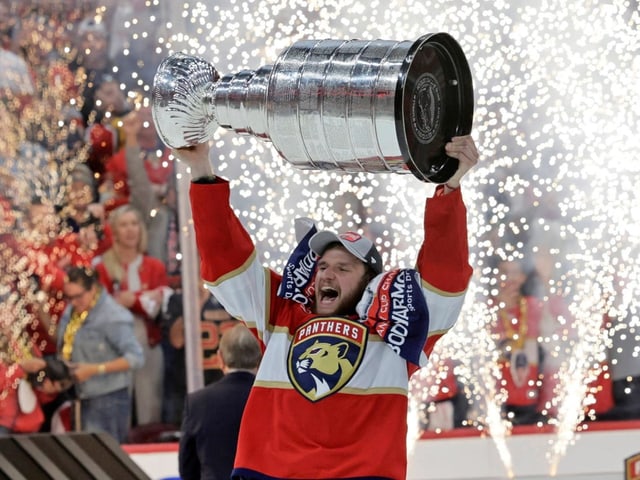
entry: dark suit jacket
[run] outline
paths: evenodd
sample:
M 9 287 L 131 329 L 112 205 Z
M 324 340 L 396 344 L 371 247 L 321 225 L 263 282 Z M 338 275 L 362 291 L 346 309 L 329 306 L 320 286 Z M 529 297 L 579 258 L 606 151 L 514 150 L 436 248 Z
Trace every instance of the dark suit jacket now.
M 185 405 L 179 451 L 179 469 L 182 480 L 229 480 L 235 456 L 240 422 L 249 393 L 255 378 L 251 372 L 237 371 L 228 374 L 218 381 L 188 395 Z

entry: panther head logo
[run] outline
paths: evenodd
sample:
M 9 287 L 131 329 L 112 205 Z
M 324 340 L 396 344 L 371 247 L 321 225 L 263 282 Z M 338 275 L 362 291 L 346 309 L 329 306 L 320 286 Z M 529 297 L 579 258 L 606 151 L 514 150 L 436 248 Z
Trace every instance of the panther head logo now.
M 347 336 L 331 334 L 312 335 L 297 343 L 293 343 L 289 355 L 289 376 L 295 388 L 311 401 L 317 401 L 339 390 L 351 379 L 360 363 L 364 352 L 365 345 Z M 350 326 L 353 332 L 358 332 L 358 339 L 366 339 L 366 334 L 360 333 L 362 325 Z M 340 318 L 339 322 L 346 322 Z
M 310 394 L 316 398 L 324 396 L 339 384 L 344 384 L 352 372 L 353 366 L 345 356 L 348 350 L 349 346 L 346 342 L 340 342 L 333 345 L 325 342 L 320 342 L 316 340 L 299 358 L 296 363 L 296 368 L 299 374 L 303 374 L 308 373 L 313 379 L 315 387 Z

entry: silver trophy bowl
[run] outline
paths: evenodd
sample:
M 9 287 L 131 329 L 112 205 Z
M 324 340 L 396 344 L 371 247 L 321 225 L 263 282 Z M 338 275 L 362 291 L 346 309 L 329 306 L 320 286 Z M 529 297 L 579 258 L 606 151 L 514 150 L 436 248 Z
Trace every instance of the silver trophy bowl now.
M 221 77 L 210 62 L 198 57 L 177 53 L 165 59 L 158 67 L 152 92 L 152 110 L 157 130 L 164 143 L 175 150 L 210 140 L 218 127 L 270 141 L 285 160 L 298 168 L 355 172 L 377 172 L 411 173 L 421 180 L 436 183 L 445 183 L 457 170 L 457 160 L 445 155 L 444 146 L 453 136 L 470 134 L 473 114 L 473 85 L 469 67 L 461 47 L 448 33 L 431 33 L 414 41 L 364 40 L 300 40 L 281 53 L 274 64 Z

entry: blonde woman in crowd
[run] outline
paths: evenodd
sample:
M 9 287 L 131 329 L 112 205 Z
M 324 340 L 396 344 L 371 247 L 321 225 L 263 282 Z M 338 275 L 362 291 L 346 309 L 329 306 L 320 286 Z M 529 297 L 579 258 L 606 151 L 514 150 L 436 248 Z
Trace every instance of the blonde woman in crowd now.
M 135 425 L 144 425 L 161 421 L 163 365 L 163 353 L 160 345 L 161 337 L 161 327 L 157 320 L 164 300 L 170 293 L 165 266 L 160 260 L 145 253 L 147 248 L 147 232 L 140 213 L 131 205 L 124 205 L 111 212 L 109 218 L 113 239 L 113 246 L 104 253 L 96 267 L 102 283 L 120 304 L 127 308 L 133 313 L 135 333 L 144 351 L 145 365 L 134 373 L 134 403 Z

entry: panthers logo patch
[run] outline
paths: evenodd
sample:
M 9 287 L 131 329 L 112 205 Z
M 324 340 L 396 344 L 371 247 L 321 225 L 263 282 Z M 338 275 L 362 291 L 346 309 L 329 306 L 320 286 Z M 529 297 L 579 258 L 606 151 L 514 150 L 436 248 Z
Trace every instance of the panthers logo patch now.
M 365 350 L 367 339 L 367 330 L 365 326 L 347 319 L 338 317 L 318 317 L 311 320 L 297 330 L 289 350 L 288 361 L 288 374 L 294 388 L 313 403 L 340 390 L 354 375 L 361 363 Z

